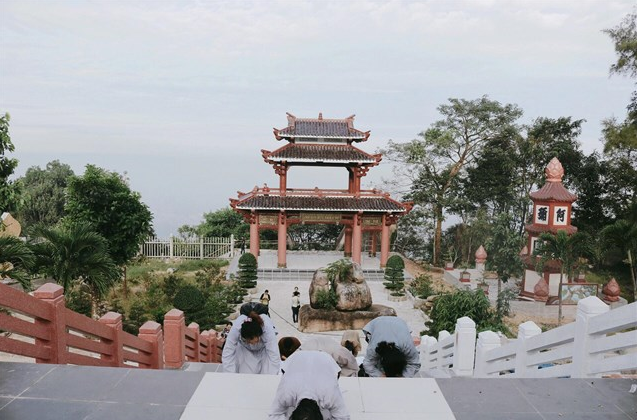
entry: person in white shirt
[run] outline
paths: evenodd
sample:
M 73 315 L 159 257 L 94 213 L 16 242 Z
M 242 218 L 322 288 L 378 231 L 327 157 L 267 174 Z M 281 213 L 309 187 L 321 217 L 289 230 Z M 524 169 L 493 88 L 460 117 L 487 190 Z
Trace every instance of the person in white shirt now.
M 240 315 L 235 321 L 227 336 L 222 353 L 222 372 L 237 373 L 270 374 L 275 375 L 279 373 L 280 365 L 280 357 L 273 323 L 268 316 L 251 311 L 248 315 Z
M 291 302 L 292 313 L 293 319 L 293 323 L 298 323 L 298 317 L 301 304 L 300 299 L 300 292 L 298 291 L 298 287 L 295 287 L 292 297 Z
M 400 318 L 391 316 L 384 316 L 373 319 L 363 329 L 368 345 L 364 360 L 362 364 L 366 375 L 373 377 L 414 377 L 421 367 L 419 353 L 415 346 L 409 329 L 406 323 Z
M 288 358 L 285 372 L 281 378 L 268 416 L 269 420 L 294 420 L 298 419 L 315 420 L 349 420 L 350 416 L 343 399 L 338 383 L 340 369 L 331 356 L 323 352 L 322 351 L 296 351 Z

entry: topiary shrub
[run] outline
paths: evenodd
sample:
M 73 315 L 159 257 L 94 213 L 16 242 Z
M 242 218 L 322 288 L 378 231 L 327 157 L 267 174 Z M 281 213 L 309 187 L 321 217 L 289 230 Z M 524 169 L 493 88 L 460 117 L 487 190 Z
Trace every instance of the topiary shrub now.
M 392 255 L 387 261 L 385 272 L 385 282 L 383 283 L 387 289 L 391 291 L 391 296 L 404 296 L 404 267 L 405 267 L 403 259 L 397 255 Z
M 189 314 L 202 310 L 205 304 L 205 298 L 202 292 L 197 287 L 190 285 L 186 285 L 177 292 L 173 301 L 175 308 L 182 310 L 184 313 Z
M 438 293 L 433 286 L 432 279 L 431 275 L 427 274 L 422 274 L 412 280 L 409 286 L 409 290 L 412 295 L 421 299 L 426 299 L 430 296 L 434 295 Z
M 239 281 L 240 286 L 245 289 L 248 289 L 256 287 L 257 273 L 257 260 L 255 256 L 248 252 L 242 255 L 239 259 L 238 265 L 239 267 L 238 275 Z

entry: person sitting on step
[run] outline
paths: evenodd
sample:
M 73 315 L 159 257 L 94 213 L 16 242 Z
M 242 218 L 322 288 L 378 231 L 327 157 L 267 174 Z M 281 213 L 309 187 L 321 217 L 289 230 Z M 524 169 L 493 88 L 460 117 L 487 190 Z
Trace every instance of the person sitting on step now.
M 308 420 L 330 419 L 337 420 L 349 420 L 350 416 L 338 384 L 340 369 L 334 361 L 327 353 L 316 351 L 295 351 L 287 360 L 287 368 L 280 381 L 268 416 L 269 420 L 295 420 L 299 419 Z

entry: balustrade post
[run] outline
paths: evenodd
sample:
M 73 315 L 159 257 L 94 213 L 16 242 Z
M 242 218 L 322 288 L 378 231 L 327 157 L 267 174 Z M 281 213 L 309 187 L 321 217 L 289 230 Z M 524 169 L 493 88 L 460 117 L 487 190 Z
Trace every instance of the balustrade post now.
M 515 377 L 520 378 L 528 377 L 529 372 L 534 369 L 537 369 L 537 366 L 530 368 L 528 364 L 528 359 L 529 357 L 526 340 L 534 336 L 541 334 L 541 328 L 536 325 L 533 321 L 528 321 L 519 325 L 516 346 L 515 371 Z
M 159 323 L 152 321 L 147 321 L 140 327 L 138 337 L 152 344 L 152 352 L 150 356 L 151 361 L 149 366 L 141 366 L 142 368 L 159 369 L 163 369 L 164 365 L 164 353 L 163 332 Z
M 483 331 L 478 334 L 478 338 L 476 346 L 476 357 L 475 362 L 474 377 L 484 378 L 492 376 L 497 376 L 497 374 L 487 373 L 487 368 L 488 366 L 487 361 L 488 355 L 490 351 L 501 346 L 501 339 L 497 334 L 491 331 Z
M 174 238 L 172 234 L 171 234 L 169 238 L 169 259 L 171 259 L 172 260 L 174 256 Z
M 431 361 L 431 357 L 432 351 L 437 349 L 437 342 L 436 338 L 427 335 L 423 335 L 421 339 L 421 343 L 420 347 L 421 349 L 421 364 L 423 369 L 435 369 L 436 365 Z
M 609 311 L 609 306 L 594 295 L 578 301 L 577 307 L 573 348 L 572 367 L 571 378 L 599 377 L 602 375 L 590 373 L 590 366 L 592 362 L 603 359 L 603 353 L 598 353 L 591 356 L 590 349 L 592 338 L 588 332 L 590 319 L 595 316 L 605 313 Z
M 205 343 L 205 348 L 206 350 L 204 355 L 200 355 L 200 362 L 202 362 L 209 363 L 210 361 L 211 350 L 210 345 L 210 340 L 211 330 L 207 330 L 200 333 L 200 343 Z
M 64 291 L 63 287 L 54 283 L 46 283 L 36 290 L 33 295 L 42 301 L 51 304 L 51 320 L 44 320 L 39 318 L 35 318 L 35 324 L 43 325 L 50 333 L 51 340 L 35 339 L 36 346 L 50 347 L 50 355 L 49 359 L 36 358 L 36 363 L 43 363 L 66 364 L 68 359 L 66 347 L 66 333 L 65 304 Z
M 233 258 L 235 254 L 235 248 L 236 244 L 235 243 L 235 239 L 234 234 L 231 234 L 230 241 L 230 257 Z
M 112 354 L 110 355 L 101 354 L 100 359 L 108 361 L 110 366 L 119 367 L 124 365 L 123 354 L 123 347 L 122 338 L 123 332 L 122 315 L 114 312 L 108 312 L 98 320 L 109 327 L 113 330 L 113 338 L 110 343 Z
M 192 332 L 194 336 L 193 341 L 193 349 L 194 355 L 192 358 L 188 358 L 188 361 L 196 362 L 200 362 L 199 349 L 200 329 L 198 323 L 193 322 L 186 327 Z
M 218 336 L 217 334 L 217 339 L 215 349 L 215 353 L 216 357 L 215 358 L 215 362 L 220 363 L 222 363 L 222 353 L 224 344 L 226 340 L 226 338 Z
M 439 332 L 438 338 L 437 349 L 437 363 L 436 365 L 437 369 L 442 369 L 444 368 L 443 353 L 444 350 L 442 345 L 441 342 L 451 335 L 448 331 L 444 330 Z
M 453 355 L 453 366 L 452 370 L 455 376 L 473 376 L 476 338 L 476 323 L 468 317 L 462 317 L 457 320 L 455 331 L 455 341 Z
M 200 240 L 200 260 L 203 260 L 204 258 L 204 238 L 200 236 L 199 238 Z
M 185 358 L 185 314 L 180 310 L 176 309 L 172 309 L 164 316 L 164 345 L 165 367 L 177 369 L 182 368 Z

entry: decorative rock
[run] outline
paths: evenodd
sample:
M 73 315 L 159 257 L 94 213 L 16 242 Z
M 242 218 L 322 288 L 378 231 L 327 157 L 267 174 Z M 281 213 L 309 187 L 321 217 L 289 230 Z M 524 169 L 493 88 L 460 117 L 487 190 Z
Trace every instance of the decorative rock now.
M 303 305 L 299 312 L 299 331 L 304 332 L 339 331 L 342 330 L 361 330 L 368 322 L 377 317 L 382 316 L 396 316 L 396 311 L 392 308 L 386 306 L 373 304 L 367 311 L 358 311 L 348 312 L 333 310 L 314 309 L 307 305 Z
M 372 304 L 372 300 L 371 291 L 364 278 L 362 269 L 359 264 L 353 263 L 352 268 L 345 279 L 336 278 L 334 287 L 337 297 L 336 309 L 342 311 L 348 311 L 367 310 Z M 320 269 L 315 272 L 309 289 L 310 299 L 310 306 L 316 310 L 317 294 L 322 290 L 329 292 L 331 286 L 327 274 L 324 269 Z
M 537 283 L 534 287 L 535 300 L 540 301 L 546 302 L 548 300 L 549 292 L 549 285 L 545 278 L 543 276 Z
M 356 283 L 347 281 L 343 282 L 337 281 L 335 289 L 338 300 L 337 299 L 336 309 L 342 311 L 351 311 L 368 309 L 372 304 L 372 300 L 371 291 L 364 279 L 362 283 Z
M 615 278 L 611 278 L 611 280 L 603 287 L 602 292 L 604 295 L 604 300 L 608 302 L 615 302 L 619 301 L 620 292 L 620 288 Z

